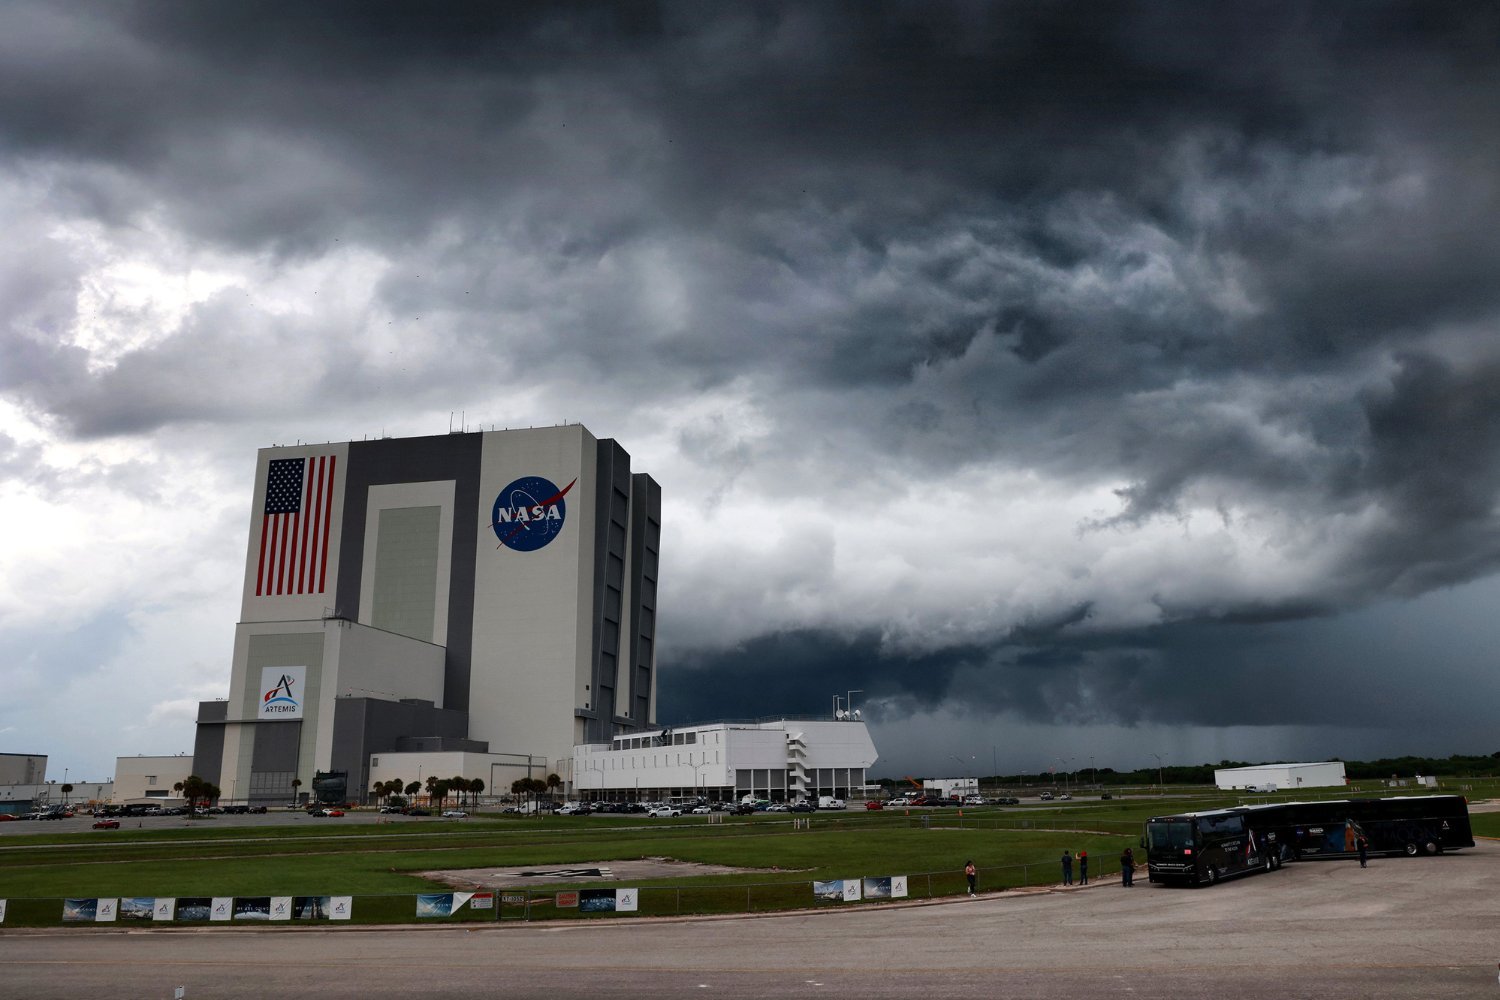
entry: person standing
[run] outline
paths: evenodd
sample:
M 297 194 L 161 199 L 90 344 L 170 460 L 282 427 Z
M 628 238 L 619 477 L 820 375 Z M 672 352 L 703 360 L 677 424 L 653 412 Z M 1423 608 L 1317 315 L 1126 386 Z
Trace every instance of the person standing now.
M 1357 836 L 1356 843 L 1360 867 L 1363 869 L 1367 867 L 1367 863 L 1368 841 L 1366 836 L 1361 833 Z
M 1122 854 L 1120 859 L 1122 884 L 1124 888 L 1133 886 L 1133 877 L 1134 863 L 1133 852 L 1131 848 L 1127 846 Z
M 1069 851 L 1065 850 L 1061 858 L 1061 863 L 1063 880 L 1063 884 L 1069 886 L 1073 885 L 1073 860 Z
M 967 860 L 964 870 L 968 885 L 968 894 L 972 897 L 977 895 L 977 868 L 972 860 Z
M 1077 855 L 1079 867 L 1080 878 L 1079 882 L 1082 886 L 1088 884 L 1088 860 L 1086 851 L 1080 850 Z

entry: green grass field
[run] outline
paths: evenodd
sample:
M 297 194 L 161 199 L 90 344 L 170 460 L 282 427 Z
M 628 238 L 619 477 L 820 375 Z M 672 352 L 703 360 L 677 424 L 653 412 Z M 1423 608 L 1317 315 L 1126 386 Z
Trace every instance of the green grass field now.
M 11 900 L 6 924 L 56 924 L 63 897 L 355 895 L 359 923 L 411 919 L 413 894 L 446 890 L 418 873 L 450 869 L 564 865 L 658 857 L 751 869 L 753 873 L 633 881 L 641 890 L 642 912 L 723 912 L 812 906 L 811 881 L 907 874 L 913 897 L 964 892 L 962 866 L 973 858 L 984 890 L 1056 883 L 1062 849 L 1088 851 L 1095 875 L 1115 875 L 1122 848 L 1136 846 L 1146 817 L 1233 804 L 1241 798 L 1206 789 L 1171 796 L 1077 800 L 1047 808 L 815 813 L 809 829 L 795 829 L 791 817 L 763 815 L 711 823 L 697 816 L 662 822 L 635 817 L 544 818 L 478 817 L 467 821 L 345 825 L 239 827 L 207 819 L 168 829 L 9 836 L 0 842 L 0 897 Z M 1474 814 L 1475 834 L 1500 837 L 1500 813 Z M 575 912 L 528 908 L 530 916 L 576 916 Z M 548 899 L 561 883 L 535 893 Z M 1470 789 L 1463 793 L 1477 797 L 1493 789 Z

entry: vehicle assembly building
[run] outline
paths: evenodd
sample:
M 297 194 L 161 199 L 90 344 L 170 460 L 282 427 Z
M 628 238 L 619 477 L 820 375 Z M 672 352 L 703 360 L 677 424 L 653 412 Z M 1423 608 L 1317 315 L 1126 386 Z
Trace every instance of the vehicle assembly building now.
M 261 449 L 258 458 L 227 701 L 201 702 L 192 767 L 232 801 L 278 802 L 310 790 L 318 773 L 345 771 L 350 800 L 367 794 L 371 754 L 394 767 L 403 752 L 481 754 L 496 778 L 566 770 L 575 745 L 603 743 L 656 725 L 656 600 L 661 508 L 659 487 L 647 474 L 632 472 L 628 453 L 614 440 L 595 438 L 580 424 L 554 427 Z

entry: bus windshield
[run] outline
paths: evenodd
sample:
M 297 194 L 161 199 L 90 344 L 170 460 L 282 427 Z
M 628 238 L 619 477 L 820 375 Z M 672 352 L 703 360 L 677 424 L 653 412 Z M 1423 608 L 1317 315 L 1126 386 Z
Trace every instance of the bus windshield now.
M 1185 819 L 1151 821 L 1148 825 L 1149 846 L 1152 851 L 1165 851 L 1186 849 L 1193 847 L 1193 826 L 1192 821 Z

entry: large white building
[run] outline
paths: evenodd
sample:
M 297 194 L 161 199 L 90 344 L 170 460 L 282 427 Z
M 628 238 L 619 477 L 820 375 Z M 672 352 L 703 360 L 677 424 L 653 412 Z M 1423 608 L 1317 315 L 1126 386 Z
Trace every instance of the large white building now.
M 261 449 L 258 455 L 227 700 L 201 703 L 192 768 L 232 801 L 273 802 L 308 793 L 320 773 L 344 772 L 348 799 L 364 798 L 371 783 L 370 757 L 379 756 L 381 769 L 414 777 L 416 760 L 400 761 L 400 753 L 488 754 L 503 762 L 524 759 L 542 775 L 565 770 L 575 744 L 602 742 L 654 726 L 656 699 L 655 615 L 660 518 L 660 489 L 649 476 L 631 471 L 629 455 L 613 440 L 597 439 L 579 424 L 557 427 Z
M 1268 764 L 1215 770 L 1215 783 L 1221 789 L 1230 790 L 1254 787 L 1261 790 L 1271 787 L 1279 791 L 1294 791 L 1305 788 L 1324 787 L 1340 787 L 1346 784 L 1344 762 L 1336 762 Z
M 784 802 L 829 795 L 844 798 L 865 786 L 865 772 L 878 758 L 864 722 L 850 719 L 783 719 L 752 723 L 715 723 L 620 735 L 605 743 L 576 746 L 572 786 L 579 797 L 595 800 L 635 799 L 695 795 L 717 800 L 750 796 Z

